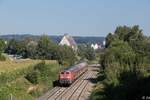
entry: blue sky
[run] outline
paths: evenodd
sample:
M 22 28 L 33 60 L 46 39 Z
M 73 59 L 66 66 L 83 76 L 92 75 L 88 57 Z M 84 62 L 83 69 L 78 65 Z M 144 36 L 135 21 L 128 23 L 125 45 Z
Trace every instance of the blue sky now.
M 118 25 L 127 25 L 131 26 L 137 24 L 142 28 L 145 35 L 150 35 L 150 0 L 0 0 L 0 33 L 2 34 L 6 34 L 10 33 L 17 34 L 17 33 L 24 34 L 28 33 L 37 34 L 47 33 L 51 35 L 61 35 L 65 33 L 70 33 L 71 35 L 86 36 L 106 36 L 109 32 L 113 32 Z

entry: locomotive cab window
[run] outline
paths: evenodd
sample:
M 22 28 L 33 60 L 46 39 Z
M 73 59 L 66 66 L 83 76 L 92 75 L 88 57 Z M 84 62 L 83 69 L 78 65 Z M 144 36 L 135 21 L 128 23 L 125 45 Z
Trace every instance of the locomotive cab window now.
M 66 74 L 71 74 L 68 72 L 66 72 Z

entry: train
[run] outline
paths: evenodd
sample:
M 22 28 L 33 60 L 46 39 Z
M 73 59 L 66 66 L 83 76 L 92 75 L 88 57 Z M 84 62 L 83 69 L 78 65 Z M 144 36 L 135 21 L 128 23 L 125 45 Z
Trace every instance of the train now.
M 70 85 L 80 76 L 88 70 L 88 69 L 87 65 L 88 66 L 87 62 L 82 62 L 78 64 L 77 64 L 66 69 L 65 69 L 59 73 L 59 84 L 62 85 Z

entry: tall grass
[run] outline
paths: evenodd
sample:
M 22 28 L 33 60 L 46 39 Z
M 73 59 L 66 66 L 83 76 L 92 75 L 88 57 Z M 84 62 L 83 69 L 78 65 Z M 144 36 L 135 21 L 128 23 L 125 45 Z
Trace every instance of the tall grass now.
M 24 60 L 15 60 L 11 61 L 11 60 L 4 61 L 0 61 L 0 72 L 9 72 L 20 69 L 35 65 L 36 64 L 41 62 L 41 60 L 35 60 L 28 59 Z M 52 64 L 50 63 L 56 63 L 56 61 L 54 60 L 47 60 L 44 62 Z

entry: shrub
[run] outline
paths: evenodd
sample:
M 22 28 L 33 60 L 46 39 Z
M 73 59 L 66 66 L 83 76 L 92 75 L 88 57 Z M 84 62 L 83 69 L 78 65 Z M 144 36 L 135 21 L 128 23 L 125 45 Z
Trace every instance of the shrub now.
M 0 61 L 5 61 L 6 59 L 6 57 L 4 55 L 0 54 Z
M 33 71 L 27 74 L 25 78 L 29 81 L 34 84 L 38 84 L 39 83 L 40 73 L 38 70 L 33 70 Z

